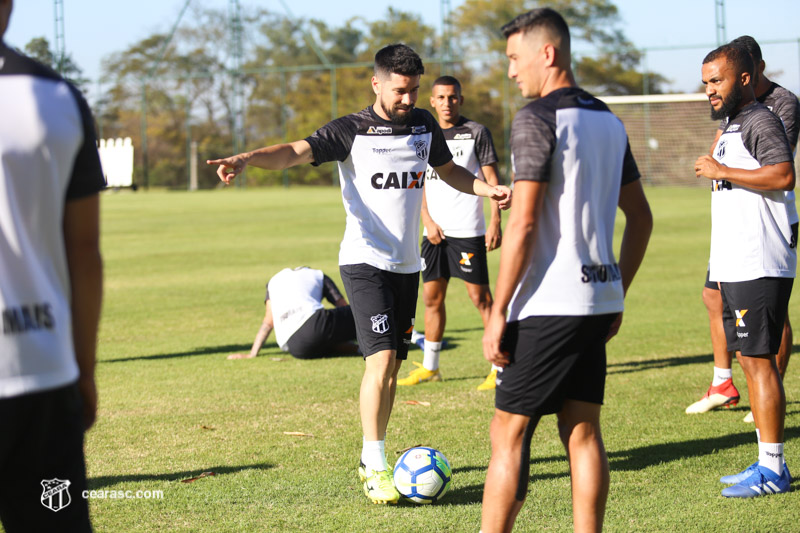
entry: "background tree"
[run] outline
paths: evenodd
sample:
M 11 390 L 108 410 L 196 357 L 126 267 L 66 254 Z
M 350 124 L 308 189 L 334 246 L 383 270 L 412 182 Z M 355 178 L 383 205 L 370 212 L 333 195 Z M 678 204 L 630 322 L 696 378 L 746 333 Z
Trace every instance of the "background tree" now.
M 44 37 L 33 38 L 26 44 L 23 51 L 27 55 L 49 67 L 54 70 L 58 69 L 55 54 L 51 49 L 48 40 Z M 90 81 L 84 77 L 82 71 L 68 53 L 64 58 L 62 64 L 62 75 L 69 81 L 75 85 L 84 93 Z

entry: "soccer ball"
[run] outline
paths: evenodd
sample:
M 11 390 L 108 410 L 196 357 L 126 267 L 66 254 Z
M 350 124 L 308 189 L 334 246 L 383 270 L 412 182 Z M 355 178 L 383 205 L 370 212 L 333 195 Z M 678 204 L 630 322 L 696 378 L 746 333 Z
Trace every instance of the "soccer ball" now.
M 429 504 L 437 501 L 443 497 L 451 487 L 452 481 L 452 472 L 449 462 L 441 452 L 429 447 L 415 447 L 406 451 L 396 462 L 393 473 L 394 482 L 398 491 L 404 498 L 419 504 Z

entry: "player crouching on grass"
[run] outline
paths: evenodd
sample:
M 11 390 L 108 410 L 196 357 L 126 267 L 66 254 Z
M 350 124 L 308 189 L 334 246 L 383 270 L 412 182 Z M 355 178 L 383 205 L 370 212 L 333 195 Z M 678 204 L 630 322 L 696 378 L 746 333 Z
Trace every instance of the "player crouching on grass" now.
M 286 144 L 279 144 L 206 163 L 218 166 L 217 175 L 227 184 L 248 165 L 277 170 L 305 163 L 318 164 L 338 160 L 343 202 L 346 213 L 346 226 L 339 257 L 340 272 L 355 320 L 358 343 L 365 360 L 365 370 L 360 389 L 360 411 L 363 434 L 361 463 L 358 469 L 366 496 L 375 504 L 397 503 L 400 496 L 395 488 L 385 455 L 385 436 L 393 406 L 399 369 L 407 356 L 417 299 L 420 267 L 419 242 L 420 213 L 426 167 L 430 164 L 442 179 L 462 192 L 488 197 L 499 202 L 502 208 L 510 207 L 511 191 L 507 187 L 487 185 L 453 162 L 441 129 L 431 114 L 415 107 L 424 66 L 418 55 L 407 45 L 394 44 L 377 51 L 371 84 L 376 97 L 373 104 L 360 111 L 332 121 L 305 139 Z
M 727 119 L 726 126 L 713 150 L 713 156 L 703 154 L 695 163 L 696 176 L 711 180 L 711 213 L 712 223 L 709 274 L 710 281 L 718 282 L 723 303 L 723 322 L 728 350 L 735 351 L 746 377 L 758 440 L 758 460 L 740 473 L 721 478 L 722 483 L 736 483 L 722 491 L 722 496 L 746 498 L 789 491 L 791 478 L 784 464 L 784 444 L 785 394 L 775 358 L 780 345 L 783 327 L 796 269 L 796 225 L 792 228 L 790 201 L 784 192 L 795 188 L 795 174 L 792 151 L 780 119 L 755 99 L 753 84 L 754 63 L 746 48 L 728 43 L 709 53 L 702 63 L 702 78 L 710 102 L 712 119 Z

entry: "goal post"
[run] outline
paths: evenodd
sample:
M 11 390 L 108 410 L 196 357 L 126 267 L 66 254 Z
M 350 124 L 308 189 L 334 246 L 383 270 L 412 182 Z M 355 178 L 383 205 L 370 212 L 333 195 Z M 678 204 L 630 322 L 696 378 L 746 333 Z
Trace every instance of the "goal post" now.
M 690 94 L 678 94 L 598 97 L 623 121 L 628 134 L 632 152 L 645 182 L 652 185 L 708 185 L 706 180 L 698 180 L 694 173 L 694 163 L 699 156 L 709 153 L 720 121 L 710 119 L 710 107 L 707 96 L 703 93 Z

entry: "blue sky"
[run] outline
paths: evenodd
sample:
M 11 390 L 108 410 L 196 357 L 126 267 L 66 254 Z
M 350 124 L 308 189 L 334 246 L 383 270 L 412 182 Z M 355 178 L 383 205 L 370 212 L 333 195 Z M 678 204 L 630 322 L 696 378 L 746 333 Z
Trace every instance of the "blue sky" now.
M 672 0 L 668 2 L 654 2 L 646 0 L 616 0 L 621 18 L 620 28 L 638 48 L 655 48 L 675 46 L 706 45 L 696 49 L 667 51 L 651 50 L 647 55 L 649 69 L 664 74 L 671 80 L 670 92 L 692 92 L 698 89 L 701 59 L 716 43 L 715 0 Z M 94 79 L 99 75 L 101 58 L 155 32 L 166 32 L 171 28 L 184 4 L 184 0 L 137 0 L 133 1 L 83 0 L 66 0 L 64 4 L 66 49 L 88 77 Z M 753 35 L 762 45 L 768 76 L 796 93 L 800 92 L 800 0 L 763 0 L 756 2 L 741 0 L 727 0 L 725 13 L 726 33 L 728 40 L 743 34 Z M 352 16 L 362 15 L 373 21 L 383 15 L 389 6 L 420 14 L 426 22 L 440 29 L 440 3 L 433 0 L 406 0 L 399 2 L 384 0 L 349 0 L 341 3 L 328 0 L 286 1 L 295 17 L 318 17 L 333 25 L 339 25 Z M 4 40 L 21 48 L 34 37 L 44 36 L 52 43 L 55 37 L 53 0 L 16 0 L 10 26 Z M 240 0 L 242 6 L 262 6 L 277 12 L 286 12 L 279 0 Z M 228 0 L 192 0 L 205 6 L 227 9 Z M 464 0 L 451 0 L 453 10 Z M 785 44 L 768 44 L 779 40 L 793 40 Z

